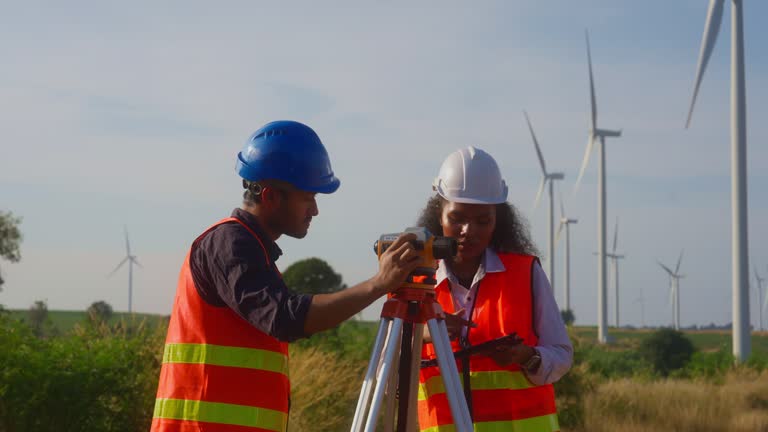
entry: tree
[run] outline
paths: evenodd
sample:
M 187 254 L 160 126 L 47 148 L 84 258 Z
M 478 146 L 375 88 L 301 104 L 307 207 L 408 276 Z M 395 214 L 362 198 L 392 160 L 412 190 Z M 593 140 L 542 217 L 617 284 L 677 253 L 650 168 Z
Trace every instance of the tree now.
M 28 316 L 30 324 L 36 336 L 42 336 L 44 328 L 44 326 L 48 320 L 48 309 L 47 305 L 45 301 L 37 300 L 30 308 L 28 312 Z
M 288 267 L 283 273 L 283 277 L 284 281 L 289 288 L 299 293 L 312 294 L 331 293 L 346 288 L 342 283 L 342 278 L 340 274 L 336 273 L 330 265 L 322 259 L 313 257 L 295 262 Z
M 21 223 L 21 218 L 15 216 L 10 212 L 0 212 L 0 257 L 11 262 L 18 262 L 21 258 L 19 246 L 22 238 L 18 225 Z M 0 291 L 4 281 L 0 272 Z
M 690 360 L 694 353 L 695 349 L 691 341 L 682 332 L 669 328 L 663 328 L 653 333 L 641 342 L 639 351 L 642 357 L 650 363 L 656 372 L 660 373 L 663 376 L 668 376 L 671 371 L 679 369 L 685 366 Z
M 90 322 L 95 323 L 103 323 L 108 322 L 113 315 L 113 308 L 107 302 L 103 301 L 98 301 L 93 303 L 88 307 L 87 311 L 87 315 Z
M 575 315 L 571 309 L 566 309 L 568 310 L 561 310 L 561 317 L 564 323 L 568 326 L 572 325 L 575 321 Z

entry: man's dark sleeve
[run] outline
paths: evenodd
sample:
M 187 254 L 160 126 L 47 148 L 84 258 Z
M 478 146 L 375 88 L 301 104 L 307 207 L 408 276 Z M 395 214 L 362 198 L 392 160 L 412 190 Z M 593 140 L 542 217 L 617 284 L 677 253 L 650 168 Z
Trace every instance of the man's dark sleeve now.
M 284 342 L 289 342 L 305 337 L 304 325 L 312 296 L 294 293 L 287 288 L 276 268 L 267 264 L 264 252 L 259 244 L 250 234 L 233 236 L 225 234 L 229 231 L 243 229 L 235 224 L 222 226 L 205 237 L 192 257 L 199 258 L 206 253 L 202 267 L 210 284 L 201 294 L 210 304 L 221 303 L 230 308 L 256 328 Z M 211 297 L 215 292 L 220 302 L 209 301 L 206 297 Z

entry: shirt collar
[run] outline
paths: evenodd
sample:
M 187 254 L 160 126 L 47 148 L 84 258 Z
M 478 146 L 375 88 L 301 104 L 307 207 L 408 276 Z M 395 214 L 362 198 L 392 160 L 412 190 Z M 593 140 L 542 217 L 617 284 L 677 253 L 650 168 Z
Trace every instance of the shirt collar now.
M 231 216 L 238 219 L 243 222 L 252 230 L 256 233 L 268 253 L 270 259 L 273 263 L 282 255 L 282 251 L 278 245 L 264 232 L 257 218 L 252 214 L 240 208 L 236 208 L 232 211 Z
M 478 272 L 491 273 L 502 272 L 506 270 L 501 260 L 496 252 L 490 248 L 486 248 L 478 270 Z M 440 285 L 446 278 L 453 282 L 457 280 L 450 268 L 445 264 L 443 260 L 440 260 L 435 275 L 436 281 L 436 285 Z

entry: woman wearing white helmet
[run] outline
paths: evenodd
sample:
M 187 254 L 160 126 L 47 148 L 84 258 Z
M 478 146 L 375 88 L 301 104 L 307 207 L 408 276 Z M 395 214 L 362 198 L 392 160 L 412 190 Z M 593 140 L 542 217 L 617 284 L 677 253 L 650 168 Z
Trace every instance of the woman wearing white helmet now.
M 518 345 L 500 347 L 493 351 L 457 363 L 476 430 L 557 431 L 559 427 L 552 384 L 565 374 L 571 366 L 573 350 L 548 281 L 541 267 L 524 221 L 513 206 L 506 201 L 508 189 L 493 158 L 481 149 L 470 147 L 451 153 L 443 163 L 432 188 L 438 193 L 429 200 L 418 221 L 435 234 L 456 238 L 459 244 L 457 256 L 441 261 L 437 273 L 436 297 L 448 316 L 446 320 L 454 351 L 516 332 L 523 342 Z M 452 418 L 438 367 L 425 367 L 420 372 L 419 425 L 422 431 L 452 430 Z M 423 349 L 425 359 L 434 358 L 434 348 L 427 342 Z

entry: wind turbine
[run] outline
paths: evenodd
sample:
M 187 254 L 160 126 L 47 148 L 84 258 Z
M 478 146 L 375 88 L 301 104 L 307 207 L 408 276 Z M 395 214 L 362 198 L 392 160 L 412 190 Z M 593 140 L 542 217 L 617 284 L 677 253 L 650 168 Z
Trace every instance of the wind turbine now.
M 680 304 L 679 283 L 679 279 L 686 277 L 679 273 L 680 266 L 683 254 L 683 251 L 681 251 L 674 271 L 673 271 L 659 261 L 656 262 L 670 275 L 670 303 L 672 304 L 673 312 L 673 325 L 675 330 L 680 330 Z
M 749 357 L 751 350 L 750 331 L 748 273 L 747 195 L 746 138 L 746 103 L 744 50 L 743 35 L 743 0 L 731 0 L 732 9 L 731 42 L 731 199 L 732 221 L 731 231 L 732 237 L 732 275 L 733 355 L 738 362 L 743 362 Z M 694 86 L 686 127 L 689 127 L 701 81 L 714 47 L 722 20 L 724 0 L 710 0 L 700 52 Z
M 558 242 L 562 231 L 565 227 L 565 242 L 564 279 L 564 310 L 571 310 L 570 301 L 570 224 L 578 223 L 578 219 L 573 219 L 566 217 L 563 204 L 562 195 L 560 198 L 560 216 L 561 214 L 560 222 L 558 229 L 556 241 Z
M 618 220 L 617 216 L 615 227 L 614 235 L 612 252 L 608 253 L 607 257 L 611 259 L 613 271 L 615 298 L 615 325 L 617 328 L 620 326 L 619 315 L 619 266 L 618 260 L 626 257 L 622 254 L 618 254 L 616 250 L 617 248 Z
M 589 40 L 588 34 L 585 30 L 589 71 L 591 110 L 589 136 L 586 150 L 578 178 L 574 187 L 574 191 L 578 189 L 579 184 L 588 164 L 595 140 L 599 138 L 598 151 L 599 155 L 598 176 L 598 343 L 608 343 L 607 320 L 606 257 L 606 220 L 605 141 L 605 137 L 621 137 L 621 130 L 617 131 L 597 128 L 597 109 Z
M 548 270 L 551 287 L 554 293 L 555 287 L 555 263 L 554 208 L 554 181 L 564 179 L 564 173 L 560 172 L 555 172 L 551 173 L 547 171 L 545 162 L 538 142 L 529 118 L 527 112 L 523 111 L 535 148 L 542 171 L 542 178 L 536 196 L 533 208 L 537 207 L 543 191 L 548 182 L 549 188 L 549 199 L 550 203 L 549 210 L 548 235 L 548 245 L 549 249 L 548 260 Z
M 111 277 L 115 273 L 127 262 L 129 271 L 128 272 L 128 312 L 132 314 L 132 295 L 133 265 L 135 264 L 140 267 L 142 267 L 138 261 L 136 256 L 131 254 L 129 241 L 128 232 L 126 227 L 124 227 L 126 250 L 126 255 L 121 262 L 117 265 L 113 271 L 109 273 L 107 277 Z
M 759 320 L 758 324 L 758 328 L 761 332 L 763 329 L 763 320 L 762 311 L 764 307 L 762 299 L 762 285 L 766 278 L 761 278 L 757 272 L 757 267 L 754 268 L 755 278 L 757 283 L 758 305 Z

